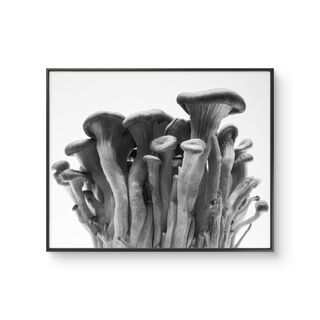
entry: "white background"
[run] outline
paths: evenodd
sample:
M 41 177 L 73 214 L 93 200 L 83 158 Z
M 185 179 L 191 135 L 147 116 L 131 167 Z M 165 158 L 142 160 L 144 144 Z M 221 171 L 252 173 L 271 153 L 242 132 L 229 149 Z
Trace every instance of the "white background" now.
M 249 137 L 254 140 L 254 147 L 249 151 L 254 157 L 254 161 L 248 164 L 248 175 L 258 177 L 262 183 L 252 192 L 251 196 L 259 194 L 260 198 L 270 203 L 270 72 L 50 72 L 50 164 L 58 160 L 64 159 L 70 162 L 73 169 L 79 169 L 79 164 L 75 157 L 67 157 L 64 152 L 65 146 L 75 140 L 88 137 L 83 133 L 82 125 L 85 119 L 94 112 L 102 110 L 117 111 L 127 116 L 134 112 L 155 108 L 159 108 L 172 116 L 182 118 L 189 118 L 185 112 L 176 102 L 176 97 L 180 92 L 206 90 L 212 88 L 226 88 L 234 90 L 243 97 L 246 103 L 246 110 L 243 114 L 231 115 L 222 121 L 221 127 L 230 122 L 238 127 L 239 133 L 236 144 Z M 50 173 L 50 247 L 54 248 L 87 247 L 92 248 L 92 244 L 89 234 L 81 225 L 71 209 L 74 204 L 71 198 L 64 188 L 57 184 Z M 241 244 L 242 248 L 270 248 L 270 211 L 263 214 L 254 225 Z M 248 217 L 255 213 L 254 204 L 248 210 Z
M 1 142 L 1 263 L 0 284 L 1 302 L 0 315 L 1 319 L 165 319 L 319 319 L 319 232 L 320 218 L 318 202 L 319 194 L 319 103 L 318 99 L 320 66 L 318 1 L 185 1 L 117 1 L 113 3 L 104 1 L 30 1 L 1 1 L 0 8 L 1 52 L 0 68 Z M 45 67 L 274 67 L 276 71 L 275 152 L 275 212 L 276 252 L 272 253 L 168 254 L 91 254 L 45 253 Z

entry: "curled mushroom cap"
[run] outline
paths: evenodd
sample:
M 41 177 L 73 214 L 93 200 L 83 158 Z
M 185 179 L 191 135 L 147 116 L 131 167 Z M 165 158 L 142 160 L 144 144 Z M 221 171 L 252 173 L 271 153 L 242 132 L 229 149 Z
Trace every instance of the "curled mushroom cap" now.
M 150 145 L 150 149 L 154 152 L 161 154 L 162 154 L 168 151 L 174 151 L 177 145 L 177 138 L 171 135 L 166 135 L 157 138 L 153 140 L 152 141 Z
M 239 145 L 235 148 L 235 151 L 236 155 L 242 152 L 246 151 L 253 146 L 253 141 L 250 139 L 245 139 L 241 141 Z
M 178 104 L 190 115 L 191 125 L 191 138 L 200 138 L 206 142 L 211 134 L 215 134 L 219 127 L 221 120 L 229 114 L 244 112 L 246 106 L 243 98 L 233 91 L 225 89 L 218 89 L 214 90 L 210 90 L 193 93 L 182 93 L 178 95 L 177 100 Z
M 68 182 L 63 180 L 61 176 L 61 173 L 66 170 L 70 168 L 70 166 L 68 162 L 63 160 L 58 160 L 60 161 L 56 161 L 51 167 L 53 171 L 54 170 L 55 171 L 53 175 L 54 178 L 58 184 L 64 186 L 68 186 L 69 184 Z
M 181 145 L 181 147 L 183 151 L 187 151 L 195 154 L 198 153 L 202 153 L 204 150 L 206 145 L 204 141 L 200 139 L 189 139 L 191 140 L 184 141 Z
M 54 169 L 56 173 L 64 172 L 63 171 L 70 168 L 70 164 L 66 161 L 64 160 L 60 160 L 55 162 L 54 162 L 51 167 L 53 171 Z
M 226 146 L 228 145 L 232 145 L 233 146 L 236 139 L 238 135 L 238 130 L 236 126 L 229 124 L 221 128 L 218 134 L 218 138 L 219 146 L 223 157 L 223 151 L 224 151 Z
M 268 211 L 269 207 L 268 203 L 264 200 L 259 200 L 261 201 L 257 201 L 255 205 L 256 210 L 260 212 L 263 212 Z

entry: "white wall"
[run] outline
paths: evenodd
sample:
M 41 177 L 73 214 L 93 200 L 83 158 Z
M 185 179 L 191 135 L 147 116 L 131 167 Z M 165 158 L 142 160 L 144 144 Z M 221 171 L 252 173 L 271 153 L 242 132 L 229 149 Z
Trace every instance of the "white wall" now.
M 112 5 L 103 1 L 29 1 L 0 2 L 1 49 L 0 70 L 1 92 L 0 96 L 2 149 L 1 156 L 1 261 L 0 286 L 1 298 L 0 319 L 94 319 L 98 318 L 121 319 L 290 319 L 294 318 L 319 319 L 318 297 L 319 277 L 319 208 L 317 204 L 319 173 L 317 169 L 319 154 L 318 132 L 319 122 L 319 103 L 317 99 L 319 80 L 319 25 L 317 1 L 217 1 L 178 2 L 118 1 Z M 276 120 L 275 213 L 276 253 L 144 254 L 57 254 L 45 252 L 45 67 L 274 67 L 276 71 Z

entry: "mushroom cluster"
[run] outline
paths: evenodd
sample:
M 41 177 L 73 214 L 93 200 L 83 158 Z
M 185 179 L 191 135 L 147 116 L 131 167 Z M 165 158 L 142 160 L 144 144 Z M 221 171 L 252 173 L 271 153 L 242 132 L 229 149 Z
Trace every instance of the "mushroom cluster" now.
M 80 222 L 89 233 L 95 248 L 238 248 L 254 222 L 264 212 L 268 210 L 268 204 L 257 196 L 249 196 L 261 181 L 257 178 L 247 176 L 247 163 L 254 159 L 247 151 L 252 145 L 251 139 L 245 139 L 235 146 L 238 130 L 233 124 L 220 128 L 221 121 L 230 114 L 243 113 L 246 108 L 243 98 L 235 92 L 225 89 L 216 89 L 192 93 L 178 94 L 177 101 L 188 115 L 189 119 L 173 118 L 161 110 L 155 109 L 136 113 L 126 117 L 119 113 L 107 111 L 94 113 L 84 121 L 83 130 L 89 138 L 69 143 L 65 149 L 65 155 L 76 157 L 80 165 L 78 170 L 70 169 L 69 163 L 63 160 L 55 162 L 52 166 L 54 179 L 68 191 L 74 203 L 73 209 Z M 247 209 L 255 202 L 255 215 L 249 215 Z

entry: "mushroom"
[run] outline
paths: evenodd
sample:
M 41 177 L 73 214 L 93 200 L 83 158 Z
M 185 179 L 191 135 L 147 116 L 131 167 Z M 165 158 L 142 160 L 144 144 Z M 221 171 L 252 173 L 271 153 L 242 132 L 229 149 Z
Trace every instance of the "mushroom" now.
M 106 177 L 110 185 L 115 201 L 114 224 L 114 241 L 120 238 L 127 239 L 129 221 L 128 210 L 129 203 L 128 200 L 128 193 L 125 175 L 123 171 L 123 165 L 120 167 L 116 153 L 117 147 L 123 143 L 123 136 L 126 132 L 122 124 L 124 116 L 115 112 L 97 112 L 86 119 L 83 125 L 83 129 L 88 136 L 97 140 L 97 149 L 100 159 L 101 166 Z
M 177 217 L 177 186 L 178 176 L 174 174 L 173 178 L 170 196 L 170 202 L 168 212 L 167 221 L 167 225 L 165 238 L 163 246 L 165 248 L 170 248 L 172 243 L 172 239 Z
M 231 192 L 235 189 L 238 184 L 247 176 L 247 163 L 253 161 L 253 156 L 245 151 L 242 151 L 237 153 L 233 166 L 231 173 L 232 177 L 232 183 Z
M 100 163 L 100 159 L 97 151 L 96 144 L 96 140 L 92 139 L 83 139 L 72 142 L 65 147 L 65 154 L 69 156 L 75 156 L 83 168 L 90 174 L 93 181 L 93 190 L 94 195 L 98 200 L 103 202 L 104 212 L 104 216 L 99 217 L 99 222 L 102 226 L 106 223 L 110 223 L 114 212 L 114 198 L 109 184 L 105 177 Z
M 169 135 L 165 135 L 152 140 L 150 147 L 151 151 L 158 153 L 162 160 L 162 164 L 160 168 L 160 191 L 162 202 L 162 209 L 161 228 L 162 232 L 166 230 L 167 221 L 167 217 L 170 199 L 170 195 L 172 183 L 172 162 L 174 151 L 177 146 L 177 138 L 173 136 Z
M 81 215 L 77 217 L 79 217 L 80 222 L 84 224 L 88 224 L 91 216 L 91 213 L 86 203 L 83 192 L 82 193 L 82 188 L 85 182 L 86 178 L 81 172 L 71 169 L 66 169 L 61 173 L 61 177 L 64 181 L 68 181 L 70 185 L 70 187 L 76 199 L 76 204 L 78 205 L 77 210 L 80 210 Z
M 158 157 L 150 155 L 143 156 L 143 160 L 147 163 L 148 171 L 148 179 L 151 186 L 152 199 L 153 215 L 154 228 L 153 247 L 160 246 L 161 240 L 161 226 L 163 225 L 163 221 L 164 217 L 159 185 L 160 185 L 159 169 L 162 162 Z
M 253 144 L 252 140 L 250 139 L 245 139 L 241 141 L 239 145 L 235 148 L 235 152 L 236 156 L 240 153 L 246 151 L 250 148 L 252 148 Z
M 191 139 L 196 138 L 202 139 L 206 144 L 206 150 L 200 158 L 199 169 L 203 171 L 202 167 L 204 167 L 208 159 L 210 152 L 212 153 L 209 164 L 209 172 L 208 183 L 205 202 L 208 209 L 209 203 L 215 200 L 216 194 L 218 190 L 218 185 L 220 177 L 220 169 L 219 171 L 220 158 L 218 145 L 215 137 L 221 122 L 228 114 L 240 113 L 245 111 L 246 106 L 242 97 L 233 91 L 225 89 L 217 89 L 215 90 L 210 90 L 193 93 L 183 93 L 178 95 L 177 100 L 178 104 L 190 115 L 191 131 Z
M 225 125 L 219 132 L 218 137 L 218 141 L 222 157 L 221 161 L 220 182 L 220 189 L 222 197 L 222 202 L 225 207 L 225 205 L 230 192 L 231 172 L 233 165 L 235 156 L 234 145 L 235 140 L 238 135 L 238 129 L 233 125 Z
M 130 169 L 128 179 L 128 185 L 130 200 L 130 205 L 132 217 L 131 230 L 131 247 L 136 247 L 138 242 L 139 236 L 146 217 L 146 207 L 143 198 L 143 184 L 147 171 L 146 163 L 143 160 L 143 156 L 150 153 L 149 145 L 152 140 L 164 134 L 164 130 L 172 118 L 161 110 L 153 109 L 152 110 L 136 113 L 129 116 L 123 121 L 123 126 L 128 129 L 134 140 L 137 146 L 137 152 L 136 157 Z
M 221 243 L 222 247 L 226 247 L 228 243 L 231 229 L 231 224 L 238 210 L 244 199 L 248 197 L 253 189 L 257 187 L 260 182 L 260 180 L 252 177 L 248 177 L 242 181 L 234 190 L 229 197 L 225 207 L 225 216 L 223 228 L 223 235 L 221 239 Z
M 184 152 L 184 159 L 182 165 L 179 169 L 177 188 L 177 199 L 178 203 L 177 210 L 177 221 L 173 239 L 173 247 L 178 248 L 185 247 L 186 245 L 188 232 L 192 216 L 191 214 L 195 204 L 198 193 L 199 185 L 200 185 L 204 170 L 204 166 L 200 160 L 206 148 L 206 143 L 200 139 L 190 139 L 182 143 L 181 146 Z
M 244 112 L 246 107 L 245 103 L 242 97 L 233 91 L 225 89 L 216 89 L 214 90 L 209 90 L 192 93 L 182 93 L 178 95 L 177 100 L 178 104 L 190 115 L 191 127 L 191 138 L 199 138 L 203 140 L 207 143 L 209 136 L 216 133 L 220 125 L 221 120 L 229 114 L 232 114 Z
M 196 227 L 195 219 L 193 216 L 191 219 L 190 226 L 188 231 L 187 242 L 186 247 L 189 248 L 191 247 L 191 244 L 195 234 L 195 225 Z
M 260 217 L 263 213 L 268 211 L 269 207 L 267 202 L 263 200 L 259 200 L 255 205 L 256 212 L 255 213 L 253 216 L 239 223 L 232 227 L 232 231 L 236 234 L 238 233 L 240 229 L 247 225 L 250 225 Z M 238 246 L 240 245 L 238 244 L 237 244 Z
M 69 162 L 62 160 L 54 162 L 51 168 L 55 171 L 53 174 L 53 176 L 57 183 L 65 188 L 68 193 L 72 199 L 75 204 L 77 203 L 76 197 L 71 189 L 69 182 L 62 179 L 61 174 L 64 170 L 66 170 L 70 168 Z

